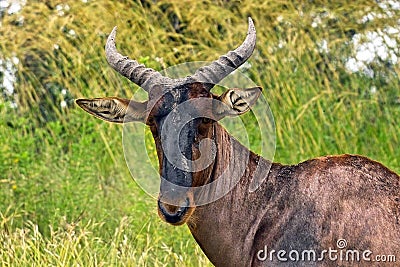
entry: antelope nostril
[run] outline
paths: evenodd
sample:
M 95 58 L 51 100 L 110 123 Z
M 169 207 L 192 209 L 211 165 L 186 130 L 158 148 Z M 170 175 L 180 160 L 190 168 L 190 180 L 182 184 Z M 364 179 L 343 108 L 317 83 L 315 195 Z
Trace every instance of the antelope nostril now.
M 177 210 L 178 213 L 183 211 L 185 209 L 181 207 L 180 206 Z
M 189 199 L 187 198 L 186 197 L 185 203 L 181 206 L 175 206 L 167 204 L 158 200 L 158 206 L 159 210 L 162 214 L 166 221 L 170 223 L 176 223 L 181 222 L 182 219 L 188 210 L 190 203 Z

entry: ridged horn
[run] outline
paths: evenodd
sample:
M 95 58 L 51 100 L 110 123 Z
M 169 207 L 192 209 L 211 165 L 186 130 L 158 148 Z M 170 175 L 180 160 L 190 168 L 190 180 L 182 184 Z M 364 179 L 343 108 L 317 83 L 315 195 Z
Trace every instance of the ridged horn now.
M 107 60 L 110 65 L 114 69 L 119 73 L 141 87 L 148 92 L 151 90 L 154 85 L 159 84 L 168 83 L 170 79 L 161 75 L 160 73 L 150 68 L 146 68 L 144 64 L 140 64 L 135 60 L 129 59 L 129 57 L 121 55 L 116 49 L 115 40 L 116 32 L 118 27 L 114 27 L 114 28 L 108 37 L 107 42 L 105 47 L 105 51 Z
M 247 35 L 243 43 L 237 48 L 220 57 L 209 65 L 199 68 L 192 77 L 195 80 L 200 82 L 204 84 L 209 91 L 212 87 L 219 82 L 237 68 L 247 61 L 247 60 L 252 54 L 254 50 L 256 42 L 256 30 L 253 21 L 249 16 L 248 21 L 249 22 Z

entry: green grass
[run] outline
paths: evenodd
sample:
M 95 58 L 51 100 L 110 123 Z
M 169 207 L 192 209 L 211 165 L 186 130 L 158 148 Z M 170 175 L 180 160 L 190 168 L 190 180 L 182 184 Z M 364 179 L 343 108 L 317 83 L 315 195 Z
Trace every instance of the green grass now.
M 127 169 L 123 158 L 120 133 L 121 128 L 104 123 L 99 124 L 91 118 L 82 115 L 80 110 L 72 110 L 69 115 L 70 122 L 66 128 L 58 122 L 50 122 L 43 128 L 36 128 L 34 133 L 27 129 L 16 131 L 33 124 L 28 120 L 14 116 L 0 123 L 2 150 L 1 190 L 0 201 L 1 205 L 0 220 L 0 263 L 4 266 L 25 266 L 33 264 L 40 266 L 68 266 L 72 265 L 89 266 L 168 266 L 173 265 L 202 266 L 207 263 L 206 258 L 195 243 L 186 227 L 171 227 L 161 222 L 156 213 L 156 201 L 148 196 L 134 183 Z
M 212 60 L 242 42 L 246 29 L 247 16 L 252 16 L 256 24 L 258 40 L 257 49 L 250 61 L 252 67 L 246 74 L 262 87 L 275 118 L 277 146 L 275 161 L 291 164 L 322 155 L 348 153 L 361 154 L 381 162 L 400 174 L 400 98 L 398 66 L 374 65 L 375 78 L 347 73 L 343 65 L 345 58 L 349 56 L 348 31 L 363 32 L 395 23 L 395 18 L 382 18 L 367 24 L 357 23 L 367 10 L 380 12 L 374 1 L 357 1 L 357 5 L 346 1 L 314 1 L 312 5 L 274 1 L 200 1 L 189 5 L 183 1 L 157 1 L 154 5 L 147 1 L 93 1 L 63 1 L 69 5 L 61 17 L 55 7 L 58 1 L 29 1 L 20 14 L 3 16 L 0 28 L 0 58 L 16 56 L 20 59 L 16 88 L 18 109 L 10 108 L 9 97 L 0 99 L 0 266 L 211 266 L 185 227 L 173 227 L 161 222 L 156 213 L 156 201 L 144 193 L 132 179 L 124 160 L 120 126 L 104 123 L 85 114 L 73 104 L 73 98 L 112 95 L 131 97 L 137 88 L 115 73 L 106 62 L 103 49 L 107 34 L 114 25 L 119 25 L 117 45 L 122 52 L 158 70 L 180 63 L 197 60 Z M 330 16 L 323 17 L 321 27 L 313 28 L 311 24 L 316 15 L 328 10 Z M 328 55 L 318 52 L 317 44 L 322 38 L 328 41 L 330 51 Z M 250 137 L 251 146 L 257 147 L 257 133 Z M 60 101 L 66 101 L 69 108 L 60 108 Z M 21 14 L 24 18 L 24 25 L 19 24 Z M 376 93 L 371 93 L 371 87 L 376 87 Z M 65 87 L 67 94 L 60 93 Z

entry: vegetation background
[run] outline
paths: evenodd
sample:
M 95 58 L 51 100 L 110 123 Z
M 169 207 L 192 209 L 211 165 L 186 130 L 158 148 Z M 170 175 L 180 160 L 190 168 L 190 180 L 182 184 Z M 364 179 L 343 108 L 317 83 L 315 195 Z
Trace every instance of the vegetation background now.
M 108 34 L 115 25 L 119 25 L 118 46 L 120 51 L 158 70 L 183 62 L 213 60 L 241 43 L 247 29 L 247 16 L 255 20 L 258 38 L 256 52 L 248 62 L 252 65 L 245 73 L 261 86 L 275 116 L 277 143 L 275 161 L 292 164 L 320 155 L 347 153 L 362 154 L 379 161 L 400 173 L 400 112 L 399 67 L 397 63 L 400 13 L 398 1 L 330 1 L 326 0 L 302 1 L 158 1 L 54 0 L 40 1 L 26 0 L 19 11 L 12 11 L 12 6 L 3 0 L 0 12 L 0 117 L 0 266 L 211 266 L 185 227 L 173 227 L 161 222 L 156 213 L 156 201 L 145 194 L 133 181 L 125 164 L 121 142 L 121 127 L 97 120 L 79 110 L 73 103 L 74 98 L 116 95 L 130 98 L 137 87 L 111 70 L 104 58 L 104 45 Z M 387 48 L 386 52 L 377 52 L 367 43 L 379 39 Z M 362 50 L 366 48 L 374 55 L 373 60 L 363 58 Z M 6 84 L 12 79 L 13 90 Z M 352 61 L 358 68 L 351 67 Z

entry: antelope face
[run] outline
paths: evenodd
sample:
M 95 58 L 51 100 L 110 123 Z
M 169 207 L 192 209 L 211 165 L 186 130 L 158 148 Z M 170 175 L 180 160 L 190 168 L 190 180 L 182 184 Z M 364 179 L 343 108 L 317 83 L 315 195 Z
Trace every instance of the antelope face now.
M 174 225 L 179 225 L 185 223 L 193 212 L 195 208 L 194 198 L 191 189 L 196 183 L 194 180 L 194 174 L 196 159 L 198 162 L 200 153 L 198 144 L 204 139 L 212 138 L 212 130 L 211 121 L 202 116 L 205 108 L 191 100 L 196 99 L 205 100 L 211 98 L 211 94 L 199 83 L 195 83 L 168 90 L 161 95 L 150 110 L 146 123 L 150 127 L 156 147 L 159 163 L 159 172 L 161 179 L 160 189 L 158 201 L 158 213 L 161 218 L 167 222 Z M 154 96 L 150 94 L 150 102 Z M 206 152 L 202 156 L 207 157 Z
M 114 97 L 87 99 L 79 99 L 75 102 L 87 112 L 99 118 L 110 122 L 123 123 L 138 121 L 145 123 L 150 127 L 156 146 L 159 163 L 159 172 L 161 179 L 160 190 L 158 200 L 158 214 L 165 221 L 174 225 L 179 225 L 187 222 L 195 209 L 196 201 L 192 188 L 204 185 L 209 182 L 217 149 L 214 138 L 214 127 L 218 120 L 226 116 L 232 116 L 244 113 L 255 103 L 261 92 L 261 87 L 246 89 L 231 89 L 220 96 L 215 95 L 210 92 L 213 86 L 242 64 L 250 57 L 255 45 L 255 28 L 249 17 L 249 28 L 247 37 L 241 46 L 208 65 L 197 70 L 194 75 L 178 79 L 171 79 L 163 76 L 159 73 L 123 56 L 116 51 L 115 44 L 116 27 L 111 33 L 107 41 L 106 48 L 107 60 L 114 69 L 140 86 L 150 94 L 147 102 L 136 102 L 131 100 Z

